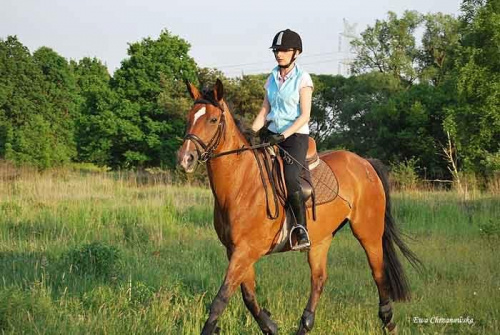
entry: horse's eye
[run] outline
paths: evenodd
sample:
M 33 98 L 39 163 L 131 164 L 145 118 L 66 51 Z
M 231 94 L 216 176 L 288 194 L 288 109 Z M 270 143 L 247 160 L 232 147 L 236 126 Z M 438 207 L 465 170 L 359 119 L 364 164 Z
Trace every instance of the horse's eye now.
M 210 124 L 211 123 L 213 124 L 217 122 L 217 118 L 213 117 L 215 118 L 211 118 L 210 120 Z

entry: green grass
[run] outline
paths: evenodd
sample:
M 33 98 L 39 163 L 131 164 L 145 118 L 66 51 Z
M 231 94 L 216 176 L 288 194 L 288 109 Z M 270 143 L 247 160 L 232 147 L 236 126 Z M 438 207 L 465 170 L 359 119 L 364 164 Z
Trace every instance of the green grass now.
M 0 175 L 0 334 L 198 334 L 207 316 L 207 310 L 222 281 L 227 264 L 225 253 L 212 227 L 212 196 L 210 190 L 172 185 L 136 183 L 135 178 L 97 173 L 64 173 Z M 395 303 L 395 313 L 401 334 L 500 334 L 500 286 L 498 257 L 500 198 L 487 195 L 478 195 L 466 201 L 452 192 L 394 194 L 394 214 L 401 228 L 416 239 L 408 243 L 427 267 L 421 275 L 405 264 L 413 291 L 413 301 L 406 303 Z M 318 308 L 313 334 L 381 334 L 376 289 L 363 251 L 346 226 L 333 240 L 328 259 L 329 278 Z M 263 258 L 257 265 L 257 292 L 260 305 L 271 311 L 280 328 L 280 334 L 294 334 L 309 293 L 309 272 L 305 253 L 286 253 Z M 259 334 L 259 329 L 245 308 L 239 293 L 232 298 L 219 323 L 223 334 Z M 474 324 L 419 324 L 412 322 L 415 317 L 430 319 L 435 316 L 445 318 L 472 317 Z

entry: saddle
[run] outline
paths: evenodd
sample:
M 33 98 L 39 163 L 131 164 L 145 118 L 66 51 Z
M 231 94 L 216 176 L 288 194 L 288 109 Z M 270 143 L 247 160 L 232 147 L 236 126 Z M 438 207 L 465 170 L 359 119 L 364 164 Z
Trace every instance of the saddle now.
M 334 173 L 326 163 L 322 161 L 317 151 L 315 140 L 309 136 L 308 143 L 308 150 L 306 156 L 306 164 L 300 175 L 301 179 L 300 181 L 303 197 L 307 207 L 312 208 L 314 221 L 316 218 L 316 205 L 318 205 L 332 201 L 335 199 L 338 193 L 338 184 Z M 272 184 L 276 184 L 277 194 L 283 205 L 286 201 L 286 187 L 284 181 L 283 160 L 287 160 L 286 153 L 279 155 L 274 147 L 269 147 L 266 149 L 269 156 L 267 160 L 271 162 L 272 172 L 269 177 L 273 179 Z
M 306 166 L 301 172 L 301 186 L 304 199 L 307 207 L 312 209 L 313 220 L 316 220 L 316 206 L 332 201 L 338 196 L 338 183 L 335 174 L 331 169 L 321 158 L 317 153 L 316 144 L 313 138 L 309 138 L 309 143 L 306 158 Z M 284 206 L 286 199 L 286 188 L 284 183 L 283 160 L 286 160 L 286 154 L 280 156 L 273 147 L 267 147 L 266 151 L 268 155 L 266 166 L 272 161 L 272 169 L 266 169 L 272 171 L 269 177 L 272 178 L 271 186 L 275 185 L 276 189 L 273 193 L 277 195 Z M 294 219 L 290 209 L 286 210 L 280 233 L 275 242 L 274 246 L 270 252 L 273 253 L 281 251 L 294 244 L 292 240 L 293 236 L 292 232 Z
M 314 189 L 313 184 L 311 178 L 311 170 L 314 170 L 319 164 L 320 160 L 318 155 L 315 140 L 309 136 L 308 141 L 308 150 L 306 156 L 306 167 L 309 169 L 303 169 L 301 175 L 301 185 L 304 201 L 308 201 L 310 198 L 314 198 Z

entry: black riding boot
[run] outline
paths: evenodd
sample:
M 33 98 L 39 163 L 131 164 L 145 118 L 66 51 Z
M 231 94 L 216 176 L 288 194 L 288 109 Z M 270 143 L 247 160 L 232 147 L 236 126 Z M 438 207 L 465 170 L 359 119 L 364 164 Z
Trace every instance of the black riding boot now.
M 296 250 L 305 249 L 310 247 L 310 242 L 306 231 L 307 229 L 306 210 L 304 201 L 300 190 L 289 195 L 288 200 L 293 212 L 296 219 L 296 224 L 301 226 L 305 229 L 299 228 L 295 230 L 297 238 L 297 245 L 293 248 Z

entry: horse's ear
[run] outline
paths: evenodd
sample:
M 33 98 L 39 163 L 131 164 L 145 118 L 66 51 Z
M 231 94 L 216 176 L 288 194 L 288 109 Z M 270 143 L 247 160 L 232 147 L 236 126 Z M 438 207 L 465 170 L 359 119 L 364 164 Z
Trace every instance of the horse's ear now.
M 201 95 L 198 89 L 192 84 L 187 80 L 185 80 L 185 83 L 187 87 L 187 89 L 189 93 L 193 100 L 196 100 L 200 98 L 201 96 Z
M 220 79 L 217 78 L 216 82 L 214 86 L 214 95 L 217 101 L 221 101 L 223 97 L 224 90 L 223 89 L 223 85 Z

